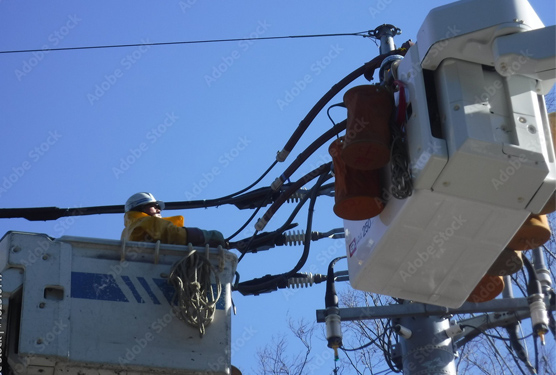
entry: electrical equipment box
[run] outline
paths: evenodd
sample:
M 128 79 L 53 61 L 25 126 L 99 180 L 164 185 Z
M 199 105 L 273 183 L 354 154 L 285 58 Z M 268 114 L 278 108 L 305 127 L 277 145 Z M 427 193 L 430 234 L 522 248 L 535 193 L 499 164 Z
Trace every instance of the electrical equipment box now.
M 556 171 L 554 150 L 543 96 L 554 85 L 556 74 L 555 51 L 556 27 L 545 27 L 526 0 L 463 0 L 431 10 L 421 27 L 416 41 L 399 65 L 397 74 L 407 93 L 406 130 L 410 166 L 414 190 L 411 196 L 401 200 L 391 197 L 389 186 L 385 183 L 383 198 L 388 201 L 381 214 L 368 220 L 344 222 L 350 281 L 354 288 L 419 302 L 456 308 L 462 305 L 495 260 L 531 213 L 539 213 L 556 189 Z
M 227 250 L 195 248 L 183 246 L 109 240 L 66 236 L 56 239 L 40 234 L 8 232 L 0 243 L 0 268 L 2 272 L 3 299 L 2 330 L 3 355 L 14 374 L 157 374 L 231 374 L 231 284 L 238 258 Z M 202 338 L 198 329 L 183 322 L 173 313 L 172 306 L 174 287 L 166 282 L 173 264 L 194 249 L 208 257 L 216 272 L 210 278 L 214 286 L 217 278 L 222 286 L 222 294 L 216 305 L 214 318 Z

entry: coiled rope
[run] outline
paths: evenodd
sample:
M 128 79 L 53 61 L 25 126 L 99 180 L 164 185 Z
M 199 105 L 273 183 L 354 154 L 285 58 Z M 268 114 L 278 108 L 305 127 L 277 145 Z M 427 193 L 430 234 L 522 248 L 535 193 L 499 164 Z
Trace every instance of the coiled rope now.
M 220 297 L 222 292 L 222 288 L 217 271 L 207 258 L 196 251 L 192 249 L 189 254 L 173 265 L 168 281 L 175 289 L 175 293 L 172 301 L 173 309 L 177 317 L 193 327 L 198 328 L 201 338 L 205 334 L 207 326 L 213 321 L 216 308 L 216 304 Z M 211 274 L 214 275 L 215 288 L 212 287 L 211 278 Z

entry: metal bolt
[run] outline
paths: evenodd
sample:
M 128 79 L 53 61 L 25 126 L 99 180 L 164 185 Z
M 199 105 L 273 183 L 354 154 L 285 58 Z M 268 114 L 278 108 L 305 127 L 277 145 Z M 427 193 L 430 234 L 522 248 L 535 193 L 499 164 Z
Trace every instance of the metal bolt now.
M 46 304 L 43 302 L 42 301 L 39 305 L 39 309 L 40 307 L 41 309 L 45 307 Z
M 536 127 L 533 125 L 529 125 L 528 124 L 527 129 L 531 134 L 535 134 L 536 132 Z
M 13 246 L 11 249 L 12 252 L 16 253 L 20 251 L 22 249 L 18 246 Z
M 526 123 L 527 121 L 524 117 L 520 116 L 518 119 L 518 121 L 522 123 Z
M 49 255 L 48 254 L 44 254 L 42 258 L 43 260 L 47 260 L 49 257 Z
M 42 344 L 43 342 L 44 341 L 40 338 L 36 340 L 37 345 L 38 344 Z
M 456 112 L 457 111 L 460 109 L 460 106 L 456 104 L 456 106 L 455 104 L 453 108 Z

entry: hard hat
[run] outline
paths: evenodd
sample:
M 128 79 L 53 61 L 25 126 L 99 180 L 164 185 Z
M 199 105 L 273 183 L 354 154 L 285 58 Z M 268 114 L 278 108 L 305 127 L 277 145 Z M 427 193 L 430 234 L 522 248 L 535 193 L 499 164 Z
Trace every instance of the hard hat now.
M 152 194 L 147 192 L 141 192 L 132 195 L 126 202 L 125 207 L 125 212 L 130 211 L 138 207 L 151 203 L 155 203 L 159 205 L 161 210 L 164 209 L 165 205 L 164 202 L 156 200 Z

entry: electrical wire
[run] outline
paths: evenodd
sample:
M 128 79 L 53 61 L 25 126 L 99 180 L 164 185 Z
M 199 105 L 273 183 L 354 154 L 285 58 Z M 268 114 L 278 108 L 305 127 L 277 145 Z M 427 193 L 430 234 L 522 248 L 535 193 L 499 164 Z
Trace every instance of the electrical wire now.
M 333 119 L 332 118 L 330 114 L 330 110 L 333 108 L 338 107 L 346 108 L 345 104 L 343 102 L 341 103 L 334 104 L 328 107 L 327 112 L 327 116 L 332 123 L 334 127 L 335 126 L 337 125 Z
M 236 290 L 243 294 L 257 294 L 262 293 L 276 289 L 277 285 L 288 283 L 287 280 L 298 272 L 303 266 L 308 258 L 311 240 L 310 239 L 312 228 L 313 212 L 316 199 L 320 186 L 333 176 L 330 175 L 330 169 L 328 168 L 321 172 L 319 178 L 307 196 L 310 200 L 310 204 L 308 210 L 308 214 L 303 253 L 297 263 L 292 270 L 282 274 L 270 276 L 272 275 L 265 276 L 264 280 L 259 281 L 255 279 L 253 280 L 241 283 L 236 286 Z M 308 199 L 304 197 L 299 203 L 296 208 L 297 212 L 301 208 L 302 204 Z M 288 220 L 292 220 L 293 213 Z M 281 228 L 287 227 L 285 223 Z
M 356 351 L 364 349 L 374 344 L 379 340 L 377 335 L 377 338 L 373 339 L 367 343 L 359 347 L 355 348 L 350 348 L 340 347 L 341 350 L 347 352 Z
M 66 51 L 77 50 L 100 49 L 121 48 L 130 47 L 153 46 L 179 45 L 188 44 L 202 44 L 213 43 L 234 42 L 245 41 L 268 40 L 291 39 L 311 38 L 322 37 L 354 36 L 371 37 L 370 31 L 362 31 L 364 32 L 348 33 L 316 34 L 303 35 L 283 36 L 256 37 L 248 38 L 240 38 L 218 39 L 187 41 L 163 42 L 145 43 L 123 44 L 111 45 L 89 46 L 67 47 L 53 48 L 0 51 L 0 54 L 28 53 L 37 52 L 45 52 Z
M 500 336 L 487 333 L 485 330 L 478 327 L 472 326 L 473 325 L 460 324 L 461 329 L 462 328 L 467 328 L 465 327 L 471 328 L 478 331 L 486 336 L 500 340 L 505 341 L 511 341 L 511 339 Z M 534 335 L 533 334 L 533 333 L 530 334 L 522 337 L 521 340 L 526 339 Z
M 383 60 L 387 57 L 394 54 L 404 55 L 407 51 L 406 42 L 401 49 L 396 50 L 377 56 L 370 61 L 361 66 L 350 73 L 328 90 L 311 109 L 300 123 L 283 148 L 277 155 L 277 160 L 281 162 L 284 161 L 312 122 L 329 101 L 333 99 L 339 92 L 356 79 L 363 75 L 369 82 L 372 78 L 374 71 L 379 68 Z
M 32 208 L 4 208 L 0 209 L 0 218 L 24 218 L 31 221 L 41 221 L 56 220 L 62 217 L 73 216 L 82 216 L 98 214 L 119 214 L 124 213 L 124 205 L 111 205 L 109 206 L 97 206 L 74 208 L 42 207 Z M 165 202 L 165 210 L 190 209 L 214 207 L 220 206 L 226 204 L 234 204 L 237 196 L 250 189 L 261 181 L 272 169 L 278 162 L 274 161 L 263 174 L 247 187 L 236 192 L 216 199 L 172 202 Z
M 290 185 L 274 202 L 259 221 L 257 224 L 257 229 L 261 230 L 270 220 L 283 203 L 285 203 L 289 197 L 290 197 L 300 188 L 316 177 L 328 173 L 331 167 L 331 162 L 329 162 L 320 166 L 312 171 L 308 173 L 298 180 Z M 312 193 L 316 194 L 316 190 Z
M 520 342 L 522 339 L 517 336 L 517 331 L 515 335 L 507 328 L 512 326 L 506 326 L 510 340 L 511 345 L 504 341 L 502 341 L 508 351 L 512 357 L 516 365 L 522 374 L 522 375 L 526 375 L 524 371 L 521 366 L 520 361 L 524 362 L 528 368 L 528 369 L 532 370 L 532 366 L 528 362 L 526 350 L 526 346 L 522 347 Z M 522 328 L 518 321 L 516 324 L 516 332 L 518 324 Z M 499 334 L 500 334 L 497 328 L 493 329 Z M 519 350 L 522 353 L 518 353 Z M 528 367 L 531 366 L 531 368 Z
M 269 192 L 263 201 L 252 214 L 246 222 L 235 232 L 226 239 L 227 243 L 228 242 L 244 230 L 247 226 L 254 218 L 260 210 L 262 207 L 266 206 L 266 204 L 272 195 L 272 191 L 269 191 Z
M 332 127 L 322 134 L 314 141 L 302 152 L 298 155 L 296 159 L 290 164 L 279 178 L 280 185 L 289 180 L 293 174 L 305 161 L 325 143 L 336 135 L 345 130 L 346 128 L 347 121 L 345 120 L 337 124 Z M 273 185 L 277 183 L 276 181 Z

